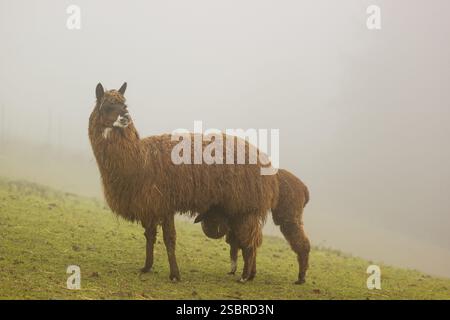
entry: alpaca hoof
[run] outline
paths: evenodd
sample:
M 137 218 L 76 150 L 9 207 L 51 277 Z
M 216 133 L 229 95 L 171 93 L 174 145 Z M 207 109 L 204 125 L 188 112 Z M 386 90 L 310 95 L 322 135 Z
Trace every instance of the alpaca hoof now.
M 145 267 L 145 266 L 139 270 L 141 271 L 139 272 L 143 273 L 147 273 L 151 271 L 151 267 Z
M 305 279 L 298 279 L 295 283 L 296 285 L 300 285 L 305 283 Z
M 238 281 L 238 283 L 242 283 L 242 284 L 247 282 L 248 279 L 244 278 L 241 277 Z
M 181 280 L 179 275 L 170 275 L 169 278 L 171 281 L 175 283 L 175 282 L 179 282 Z
M 226 274 L 230 275 L 235 275 L 235 271 L 231 271 Z
M 257 274 L 251 274 L 248 279 L 248 281 L 250 281 L 254 280 L 254 279 L 256 275 Z

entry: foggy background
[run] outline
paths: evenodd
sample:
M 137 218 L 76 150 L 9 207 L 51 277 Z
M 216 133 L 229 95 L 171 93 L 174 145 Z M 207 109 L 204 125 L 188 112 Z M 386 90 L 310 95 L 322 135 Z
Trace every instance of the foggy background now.
M 450 277 L 450 153 L 448 140 L 450 136 L 450 2 L 444 0 L 422 1 L 245 0 L 97 1 L 24 1 L 0 0 L 0 176 L 23 178 L 82 195 L 101 197 L 100 181 L 87 136 L 88 118 L 95 101 L 95 86 L 100 80 L 107 89 L 118 88 L 124 81 L 128 82 L 127 98 L 130 112 L 142 136 L 171 132 L 177 128 L 193 129 L 193 120 L 203 120 L 203 128 L 280 128 L 280 166 L 298 175 L 310 187 L 311 201 L 306 208 L 305 225 L 314 245 L 336 248 L 371 260 L 419 269 L 432 274 Z M 381 6 L 381 30 L 368 30 L 366 8 L 372 4 Z M 73 3 L 81 8 L 81 30 L 68 30 L 66 8 Z M 274 232 L 269 224 L 266 232 Z

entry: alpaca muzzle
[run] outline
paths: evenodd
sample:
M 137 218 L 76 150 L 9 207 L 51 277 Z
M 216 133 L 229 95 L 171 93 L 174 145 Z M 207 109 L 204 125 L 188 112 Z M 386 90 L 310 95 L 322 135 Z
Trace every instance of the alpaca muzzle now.
M 119 115 L 117 119 L 113 124 L 113 127 L 124 128 L 126 128 L 131 122 L 131 118 L 129 114 L 130 113 L 127 113 L 123 115 Z

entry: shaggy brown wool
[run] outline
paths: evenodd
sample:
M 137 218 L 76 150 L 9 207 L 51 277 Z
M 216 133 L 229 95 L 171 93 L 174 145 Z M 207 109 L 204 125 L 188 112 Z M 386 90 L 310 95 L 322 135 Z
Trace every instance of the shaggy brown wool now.
M 278 173 L 279 181 L 280 182 L 279 189 L 280 196 L 277 206 L 271 210 L 274 223 L 280 226 L 281 231 L 293 250 L 297 255 L 299 270 L 297 284 L 301 284 L 305 282 L 306 272 L 309 266 L 309 262 L 310 242 L 304 231 L 303 214 L 304 208 L 309 200 L 309 192 L 307 187 L 301 180 L 291 173 L 286 170 L 279 169 Z
M 303 225 L 303 210 L 309 199 L 309 192 L 307 188 L 300 179 L 286 170 L 280 169 L 277 174 L 279 181 L 279 195 L 277 204 L 272 210 L 272 216 L 274 223 L 280 227 L 281 231 L 293 250 L 297 255 L 299 270 L 297 284 L 301 284 L 305 282 L 306 273 L 308 266 L 310 243 L 308 238 L 305 233 Z M 231 270 L 229 274 L 235 274 L 237 266 L 239 247 L 236 242 L 235 236 L 229 227 L 229 223 L 222 209 L 218 208 L 214 208 L 201 216 L 197 217 L 196 222 L 201 221 L 204 233 L 209 237 L 215 239 L 222 238 L 226 233 L 226 240 L 230 245 Z M 254 265 L 249 280 L 251 280 L 256 274 L 256 265 Z
M 269 210 L 274 207 L 278 199 L 279 183 L 277 175 L 260 175 L 261 164 L 186 164 L 174 165 L 171 159 L 171 151 L 179 141 L 172 141 L 168 134 L 141 139 L 129 116 L 124 96 L 126 83 L 118 90 L 104 91 L 100 83 L 96 88 L 97 102 L 89 120 L 89 137 L 100 172 L 106 200 L 112 211 L 129 221 L 139 221 L 145 229 L 145 236 L 147 240 L 146 261 L 142 271 L 149 271 L 153 264 L 153 248 L 156 237 L 156 226 L 162 225 L 164 242 L 166 246 L 170 268 L 170 279 L 179 281 L 180 277 L 175 254 L 176 233 L 174 223 L 174 213 L 198 214 L 202 215 L 215 208 L 220 207 L 226 217 L 235 245 L 243 250 L 244 266 L 241 280 L 245 281 L 249 279 L 252 271 L 256 266 L 256 250 L 262 240 L 261 229 Z M 224 142 L 232 138 L 236 144 L 245 144 L 247 153 L 251 147 L 246 141 L 229 136 L 223 135 Z M 237 146 L 234 150 L 235 160 L 237 156 Z M 203 142 L 204 147 L 209 143 Z M 222 155 L 225 160 L 226 153 Z

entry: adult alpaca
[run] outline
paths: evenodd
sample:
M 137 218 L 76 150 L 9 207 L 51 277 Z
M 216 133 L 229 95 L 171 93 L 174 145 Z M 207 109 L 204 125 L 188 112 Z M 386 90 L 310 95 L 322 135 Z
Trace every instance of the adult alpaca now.
M 145 229 L 146 245 L 146 259 L 143 272 L 149 271 L 153 264 L 153 249 L 156 238 L 157 226 L 162 225 L 163 237 L 167 252 L 170 268 L 170 279 L 176 281 L 181 279 L 175 255 L 176 233 L 174 223 L 174 213 L 203 214 L 218 207 L 223 209 L 236 245 L 243 251 L 244 264 L 241 281 L 246 281 L 253 278 L 256 270 L 256 249 L 262 242 L 261 228 L 269 210 L 277 204 L 279 185 L 277 175 L 261 175 L 261 164 L 183 164 L 176 165 L 172 162 L 171 154 L 178 141 L 172 141 L 171 135 L 151 136 L 141 140 L 128 112 L 124 97 L 126 82 L 117 90 L 104 91 L 103 86 L 99 83 L 96 88 L 96 103 L 89 120 L 89 136 L 94 154 L 100 171 L 106 201 L 113 212 L 130 221 L 139 221 Z M 223 140 L 244 144 L 248 152 L 252 147 L 245 141 L 224 135 Z M 234 159 L 237 151 L 237 146 L 234 150 Z

